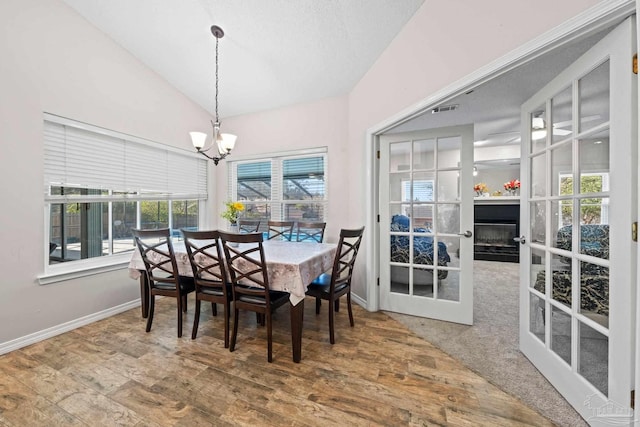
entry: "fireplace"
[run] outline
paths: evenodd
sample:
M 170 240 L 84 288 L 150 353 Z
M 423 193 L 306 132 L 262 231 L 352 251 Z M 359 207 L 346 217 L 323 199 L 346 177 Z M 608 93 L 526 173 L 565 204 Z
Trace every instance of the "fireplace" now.
M 485 260 L 509 262 L 519 262 L 519 244 L 513 240 L 519 235 L 519 205 L 515 204 L 491 204 L 485 203 L 475 205 L 474 244 L 474 259 L 479 260 Z

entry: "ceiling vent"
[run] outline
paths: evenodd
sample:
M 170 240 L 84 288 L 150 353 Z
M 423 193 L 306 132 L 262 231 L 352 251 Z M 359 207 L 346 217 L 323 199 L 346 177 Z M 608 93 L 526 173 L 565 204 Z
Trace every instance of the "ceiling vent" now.
M 459 108 L 459 104 L 453 104 L 451 105 L 445 105 L 436 107 L 431 110 L 432 115 L 433 114 L 450 111 L 454 111 L 458 109 Z

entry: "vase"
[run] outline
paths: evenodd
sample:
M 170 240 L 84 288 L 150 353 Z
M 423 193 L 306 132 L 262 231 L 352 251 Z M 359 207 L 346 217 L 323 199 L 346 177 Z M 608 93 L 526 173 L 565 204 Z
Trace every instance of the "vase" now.
M 237 223 L 231 223 L 229 227 L 229 232 L 235 234 L 239 234 L 239 230 L 238 225 Z M 238 247 L 239 243 L 229 242 L 229 246 L 232 247 Z

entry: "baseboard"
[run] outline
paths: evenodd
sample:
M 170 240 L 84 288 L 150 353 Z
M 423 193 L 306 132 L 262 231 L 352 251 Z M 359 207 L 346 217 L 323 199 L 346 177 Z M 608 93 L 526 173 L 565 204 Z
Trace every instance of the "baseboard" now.
M 86 325 L 112 316 L 140 306 L 140 298 L 132 301 L 89 315 L 37 332 L 9 341 L 0 344 L 0 355 L 16 350 L 58 335 Z
M 357 295 L 353 293 L 351 293 L 351 297 L 352 301 L 353 302 L 357 304 L 366 310 L 368 310 L 368 306 L 366 300 L 363 299 Z

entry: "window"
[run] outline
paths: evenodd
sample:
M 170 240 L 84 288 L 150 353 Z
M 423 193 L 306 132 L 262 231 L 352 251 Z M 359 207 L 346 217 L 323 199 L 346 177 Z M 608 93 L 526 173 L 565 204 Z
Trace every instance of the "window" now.
M 434 180 L 412 180 L 414 181 L 402 180 L 402 200 L 407 202 L 412 200 L 422 202 L 427 201 L 434 202 L 433 192 Z M 411 192 L 413 183 L 413 192 Z
M 607 193 L 609 192 L 609 172 L 603 172 L 601 173 L 581 173 L 578 191 L 581 196 L 579 202 L 580 224 L 609 224 L 609 198 Z M 574 186 L 572 174 L 560 174 L 559 187 L 560 185 L 559 193 L 561 196 L 572 195 L 574 192 Z M 573 204 L 571 199 L 565 199 L 560 201 L 562 213 L 560 226 L 572 224 L 572 220 Z
M 245 204 L 245 209 L 240 217 L 263 220 L 265 229 L 267 220 L 307 221 L 324 221 L 327 201 L 326 182 L 327 157 L 325 148 L 297 152 L 291 152 L 259 158 L 230 161 L 229 192 L 231 199 L 241 201 Z
M 55 276 L 62 272 L 90 270 L 103 266 L 128 261 L 128 253 L 134 249 L 131 228 L 171 228 L 174 236 L 179 236 L 179 228 L 197 229 L 203 204 L 207 197 L 207 161 L 186 151 L 51 115 L 45 114 L 44 131 L 45 165 L 45 200 L 47 229 L 45 235 L 47 267 L 41 283 L 56 281 Z

